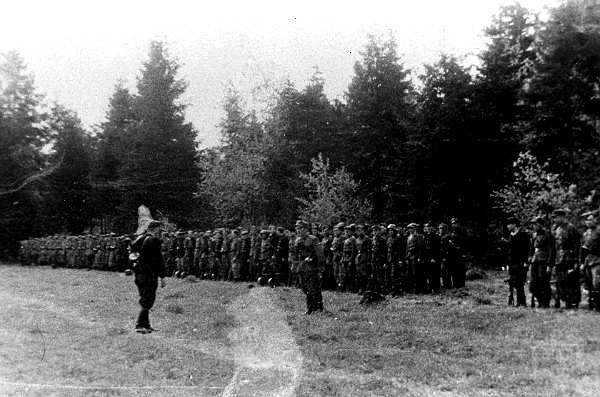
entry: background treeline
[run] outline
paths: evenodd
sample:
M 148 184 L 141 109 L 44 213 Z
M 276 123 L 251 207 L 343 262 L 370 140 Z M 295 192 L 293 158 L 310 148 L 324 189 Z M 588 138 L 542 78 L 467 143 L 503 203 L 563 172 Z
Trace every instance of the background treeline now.
M 594 190 L 600 176 L 600 9 L 596 1 L 566 1 L 543 20 L 518 4 L 502 8 L 485 31 L 488 40 L 476 66 L 466 65 L 463 58 L 443 53 L 435 63 L 424 66 L 420 74 L 405 68 L 394 37 L 369 37 L 342 101 L 330 101 L 324 93 L 325 82 L 317 71 L 305 87 L 296 87 L 291 81 L 270 88 L 268 106 L 260 110 L 249 108 L 233 86 L 227 91 L 223 103 L 225 115 L 220 125 L 222 145 L 200 151 L 194 127 L 185 121 L 185 105 L 179 101 L 187 86 L 178 76 L 179 64 L 162 42 L 153 42 L 138 77 L 136 92 L 131 92 L 121 83 L 116 84 L 104 123 L 87 131 L 75 113 L 59 105 L 49 105 L 39 96 L 21 58 L 15 53 L 4 54 L 0 65 L 0 243 L 5 254 L 14 253 L 15 241 L 30 236 L 56 233 L 80 233 L 85 230 L 127 232 L 135 229 L 137 205 L 148 205 L 155 215 L 185 229 L 267 223 L 289 225 L 301 215 L 327 223 L 351 218 L 371 222 L 442 221 L 453 215 L 460 218 L 478 240 L 483 254 L 491 240 L 490 225 L 498 224 L 510 207 L 502 204 L 496 192 L 514 182 L 519 155 L 544 163 L 545 171 L 583 192 Z

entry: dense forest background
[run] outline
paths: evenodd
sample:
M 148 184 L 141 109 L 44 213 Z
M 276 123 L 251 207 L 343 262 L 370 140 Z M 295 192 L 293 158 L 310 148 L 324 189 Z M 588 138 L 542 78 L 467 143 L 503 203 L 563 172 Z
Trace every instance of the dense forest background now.
M 290 227 L 299 215 L 326 223 L 352 219 L 371 222 L 441 221 L 457 216 L 485 249 L 510 207 L 501 204 L 497 192 L 515 183 L 523 157 L 533 161 L 583 199 L 599 185 L 600 174 L 600 10 L 594 1 L 566 1 L 542 19 L 518 4 L 502 8 L 486 30 L 487 44 L 474 67 L 455 54 L 444 54 L 417 73 L 405 68 L 394 37 L 368 37 L 343 101 L 330 101 L 324 93 L 325 82 L 317 70 L 304 88 L 288 82 L 263 88 L 267 104 L 260 109 L 250 109 L 233 86 L 223 96 L 222 145 L 201 150 L 193 124 L 185 122 L 185 106 L 180 100 L 187 83 L 178 77 L 179 63 L 163 42 L 151 42 L 147 61 L 142 65 L 134 93 L 117 81 L 103 124 L 87 129 L 75 112 L 58 104 L 49 104 L 38 94 L 25 62 L 15 51 L 0 56 L 0 254 L 13 255 L 20 238 L 59 233 L 78 234 L 85 231 L 129 233 L 135 230 L 138 205 L 144 203 L 156 216 L 184 229 L 271 223 Z

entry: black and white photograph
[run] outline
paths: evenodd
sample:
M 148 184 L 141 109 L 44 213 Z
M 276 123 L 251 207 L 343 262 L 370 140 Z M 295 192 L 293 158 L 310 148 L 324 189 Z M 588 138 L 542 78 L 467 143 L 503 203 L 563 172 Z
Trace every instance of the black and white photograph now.
M 255 1 L 27 0 L 0 3 L 0 397 L 197 397 L 525 396 L 600 396 L 600 0 Z

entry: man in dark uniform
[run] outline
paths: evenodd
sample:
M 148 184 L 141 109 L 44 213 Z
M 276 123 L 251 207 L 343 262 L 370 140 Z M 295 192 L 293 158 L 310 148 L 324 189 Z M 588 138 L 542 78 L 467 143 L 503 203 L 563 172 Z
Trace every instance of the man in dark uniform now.
M 355 281 L 355 287 L 359 293 L 363 293 L 367 291 L 369 280 L 372 276 L 371 260 L 370 262 L 372 241 L 365 233 L 365 224 L 358 224 L 356 227 L 357 232 L 356 243 L 356 257 L 355 262 L 356 266 Z
M 415 223 L 412 223 L 407 226 L 408 232 L 406 247 L 406 259 L 408 272 L 406 286 L 406 292 L 421 293 L 425 291 L 425 286 L 426 282 L 424 264 L 423 265 L 424 253 L 424 237 L 419 231 L 419 225 Z
M 135 279 L 135 283 L 138 289 L 140 297 L 139 302 L 141 308 L 136 325 L 136 332 L 145 334 L 154 331 L 150 324 L 149 313 L 154 304 L 158 285 L 158 279 L 160 278 L 161 289 L 166 285 L 165 279 L 166 272 L 161 250 L 161 241 L 157 236 L 160 230 L 161 223 L 157 221 L 151 221 L 148 225 L 147 231 L 138 237 L 132 244 L 132 251 L 139 254 L 136 264 L 134 265 Z
M 333 230 L 333 237 L 331 247 L 331 257 L 333 268 L 333 275 L 337 291 L 342 289 L 344 282 L 344 274 L 342 266 L 342 260 L 344 239 L 342 235 L 345 224 L 343 223 L 338 223 Z
M 434 226 L 430 221 L 424 225 L 424 264 L 426 279 L 426 288 L 428 292 L 438 293 L 440 289 L 441 266 L 440 261 L 440 238 L 436 232 Z
M 528 263 L 527 262 L 530 249 L 530 239 L 528 234 L 520 228 L 520 223 L 518 219 L 514 218 L 510 218 L 507 225 L 510 235 L 508 241 L 508 257 L 509 285 L 510 291 L 508 305 L 512 306 L 514 302 L 513 294 L 513 290 L 516 290 L 517 299 L 516 306 L 526 306 L 525 288 L 524 288 L 527 276 Z
M 581 299 L 581 292 L 579 278 L 579 268 L 577 264 L 581 239 L 581 235 L 573 225 L 566 220 L 567 211 L 563 209 L 559 209 L 554 211 L 555 222 L 556 228 L 554 232 L 554 236 L 556 244 L 556 259 L 555 268 L 557 294 L 554 307 L 559 308 L 561 299 L 565 302 L 567 309 L 573 308 L 577 308 Z
M 550 299 L 551 295 L 550 282 L 551 269 L 555 259 L 555 240 L 545 224 L 545 220 L 541 215 L 533 219 L 535 229 L 533 233 L 530 251 L 530 261 L 531 265 L 530 276 L 530 291 L 532 294 L 531 303 L 531 307 L 535 307 L 535 300 L 537 300 L 539 306 L 545 308 L 549 308 Z
M 355 291 L 355 285 L 354 281 L 356 268 L 355 263 L 357 253 L 356 246 L 356 239 L 354 235 L 355 231 L 355 224 L 351 224 L 345 227 L 345 231 L 343 245 L 342 265 L 340 277 L 343 280 L 341 288 L 342 291 L 348 290 Z
M 387 260 L 387 250 L 386 227 L 382 225 L 373 225 L 373 231 L 371 251 L 371 276 L 370 274 L 371 284 L 370 289 L 377 292 L 386 292 L 384 288 L 385 271 Z
M 289 278 L 289 265 L 288 261 L 289 255 L 289 238 L 285 234 L 285 229 L 282 227 L 277 227 L 276 232 L 278 236 L 277 242 L 277 246 L 275 248 L 275 262 L 276 264 L 275 271 L 278 275 L 278 282 L 282 283 L 286 283 Z
M 324 254 L 321 245 L 316 236 L 309 234 L 309 228 L 306 222 L 299 220 L 296 224 L 297 237 L 294 243 L 293 259 L 296 263 L 299 271 L 302 289 L 306 296 L 307 309 L 306 314 L 310 314 L 316 311 L 323 311 L 323 305 L 321 287 L 321 277 L 323 269 Z
M 593 310 L 600 311 L 600 227 L 594 214 L 588 214 L 585 222 L 587 229 L 584 235 L 582 249 L 583 264 L 580 266 L 585 278 L 586 285 L 589 293 L 588 303 L 589 303 L 588 309 Z

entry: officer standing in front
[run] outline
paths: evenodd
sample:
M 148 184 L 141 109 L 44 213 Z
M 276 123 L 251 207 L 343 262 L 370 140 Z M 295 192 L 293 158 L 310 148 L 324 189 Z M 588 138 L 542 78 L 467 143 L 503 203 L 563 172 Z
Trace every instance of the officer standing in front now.
M 153 220 L 149 224 L 146 231 L 135 240 L 132 245 L 132 251 L 138 253 L 139 255 L 134 266 L 135 278 L 135 283 L 138 289 L 140 297 L 139 302 L 141 307 L 135 328 L 136 332 L 144 334 L 154 331 L 150 324 L 149 317 L 149 311 L 153 306 L 155 301 L 158 284 L 159 277 L 160 279 L 161 288 L 165 286 L 166 269 L 165 268 L 161 250 L 161 241 L 158 237 L 161 223 Z

